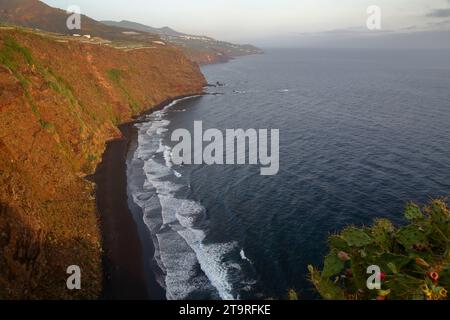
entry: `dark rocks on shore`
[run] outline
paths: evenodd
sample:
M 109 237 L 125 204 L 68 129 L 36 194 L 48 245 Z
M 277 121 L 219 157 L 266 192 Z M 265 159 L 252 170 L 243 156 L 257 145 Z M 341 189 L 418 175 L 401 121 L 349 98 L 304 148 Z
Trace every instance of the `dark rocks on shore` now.
M 221 87 L 225 86 L 225 84 L 218 81 L 214 84 L 210 84 L 209 82 L 206 86 L 207 87 Z

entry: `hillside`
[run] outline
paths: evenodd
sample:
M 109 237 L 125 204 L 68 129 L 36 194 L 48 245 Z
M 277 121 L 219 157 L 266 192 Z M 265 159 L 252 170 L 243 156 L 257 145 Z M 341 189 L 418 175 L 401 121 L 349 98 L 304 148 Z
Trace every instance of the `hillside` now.
M 240 45 L 216 40 L 210 37 L 195 35 L 183 34 L 168 27 L 156 28 L 133 22 L 127 21 L 116 22 L 112 21 L 102 21 L 105 25 L 126 29 L 134 30 L 138 32 L 148 32 L 156 34 L 162 39 L 183 48 L 188 55 L 195 61 L 203 64 L 227 61 L 236 57 L 254 54 L 261 54 L 262 50 L 251 45 Z
M 119 22 L 113 21 L 99 21 L 102 23 L 106 25 L 121 28 L 133 30 L 142 32 L 146 32 L 160 35 L 169 36 L 185 36 L 186 34 L 179 32 L 174 30 L 169 27 L 156 28 L 142 24 L 134 22 L 123 20 Z
M 85 35 L 89 35 L 93 37 L 99 37 L 110 41 L 137 42 L 141 41 L 148 42 L 160 39 L 157 35 L 148 33 L 140 35 L 126 34 L 127 30 L 108 26 L 86 16 L 82 15 L 81 19 L 82 23 L 82 30 L 69 30 L 66 26 L 66 21 L 69 15 L 63 10 L 51 7 L 40 1 L 36 0 L 0 0 L 0 22 L 20 26 L 28 27 L 61 34 L 69 35 L 81 33 Z
M 172 97 L 201 92 L 205 81 L 196 64 L 188 60 L 179 49 L 167 46 L 135 50 L 121 50 L 106 46 L 86 43 L 71 37 L 57 37 L 12 27 L 0 27 L 0 258 L 0 299 L 35 298 L 55 299 L 96 298 L 100 294 L 102 273 L 101 264 L 102 249 L 94 196 L 95 186 L 84 178 L 94 172 L 105 149 L 106 141 L 121 137 L 117 125 L 130 119 L 144 110 L 149 109 Z M 83 290 L 77 293 L 66 290 L 66 268 L 71 264 L 79 265 L 83 271 Z M 4 14 L 5 1 L 1 1 L 2 9 Z
M 94 42 L 108 43 L 112 42 L 116 45 L 145 47 L 154 46 L 156 41 L 161 46 L 161 40 L 181 47 L 192 61 L 202 64 L 225 62 L 239 56 L 263 52 L 261 50 L 249 45 L 238 45 L 220 41 L 207 37 L 183 34 L 167 27 L 161 28 L 155 28 L 128 21 L 114 22 L 110 21 L 100 22 L 84 15 L 81 19 L 81 30 L 69 30 L 66 26 L 66 21 L 69 15 L 63 10 L 51 7 L 39 0 L 0 0 L 0 23 L 38 29 L 44 31 L 66 35 L 89 35 Z

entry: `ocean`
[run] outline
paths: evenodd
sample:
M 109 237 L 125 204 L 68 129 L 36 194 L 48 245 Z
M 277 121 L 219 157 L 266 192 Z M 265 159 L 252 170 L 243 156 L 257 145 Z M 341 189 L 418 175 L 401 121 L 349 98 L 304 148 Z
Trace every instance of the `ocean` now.
M 159 283 L 165 288 L 167 299 L 285 299 L 290 288 L 297 290 L 301 299 L 318 299 L 307 277 L 307 264 L 320 266 L 327 251 L 326 237 L 348 225 L 369 225 L 377 217 L 389 218 L 397 224 L 405 223 L 401 212 L 408 201 L 424 204 L 432 197 L 450 196 L 450 51 L 422 50 L 268 49 L 265 54 L 243 57 L 225 64 L 205 66 L 202 70 L 209 83 L 219 83 L 225 85 L 206 88 L 208 95 L 176 101 L 164 109 L 147 116 L 143 122 L 136 125 L 138 134 L 130 149 L 127 164 L 129 201 L 142 210 L 134 216 L 149 234 L 141 239 L 154 243 L 155 255 L 148 258 Z M 171 151 L 175 144 L 170 138 L 173 131 L 182 127 L 192 132 L 194 121 L 203 121 L 204 128 L 231 129 L 280 129 L 280 171 L 274 176 L 260 176 L 260 167 L 252 165 L 173 165 Z

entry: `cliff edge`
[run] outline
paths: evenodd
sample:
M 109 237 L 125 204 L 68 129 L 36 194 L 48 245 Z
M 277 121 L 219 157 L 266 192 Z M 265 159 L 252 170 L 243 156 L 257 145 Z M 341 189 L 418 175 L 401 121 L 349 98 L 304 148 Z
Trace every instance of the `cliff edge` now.
M 173 97 L 201 93 L 206 82 L 197 65 L 186 58 L 180 50 L 171 46 L 142 49 L 116 49 L 106 45 L 91 44 L 63 37 L 50 36 L 34 31 L 11 27 L 0 27 L 0 299 L 96 299 L 101 292 L 102 270 L 101 264 L 102 248 L 94 195 L 95 185 L 84 178 L 94 172 L 101 159 L 107 141 L 121 137 L 117 125 Z M 72 264 L 82 268 L 83 290 L 68 291 L 66 287 L 67 269 Z

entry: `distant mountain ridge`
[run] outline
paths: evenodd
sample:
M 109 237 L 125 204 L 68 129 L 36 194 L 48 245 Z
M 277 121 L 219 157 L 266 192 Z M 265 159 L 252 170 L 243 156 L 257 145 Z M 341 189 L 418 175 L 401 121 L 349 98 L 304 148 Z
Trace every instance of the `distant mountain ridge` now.
M 227 61 L 235 57 L 254 54 L 258 54 L 262 53 L 262 50 L 251 45 L 240 45 L 217 40 L 207 36 L 185 34 L 174 30 L 168 27 L 157 28 L 134 22 L 124 20 L 119 22 L 111 21 L 100 21 L 103 23 L 111 27 L 117 27 L 123 29 L 128 29 L 137 32 L 148 32 L 156 34 L 162 39 L 166 41 L 185 48 L 185 51 L 195 60 L 201 60 L 197 62 L 205 63 L 223 61 Z
M 136 31 L 152 33 L 160 35 L 171 36 L 185 36 L 186 34 L 176 31 L 169 27 L 156 28 L 152 27 L 142 24 L 130 21 L 124 20 L 123 20 L 119 22 L 107 20 L 103 21 L 100 21 L 100 22 L 109 26 L 122 28 L 127 29 L 131 29 Z

